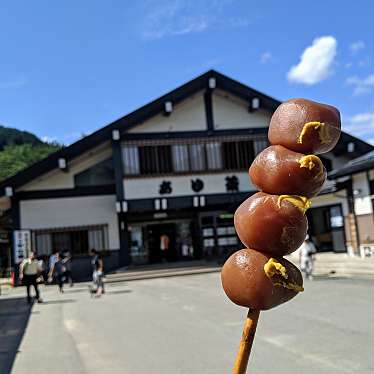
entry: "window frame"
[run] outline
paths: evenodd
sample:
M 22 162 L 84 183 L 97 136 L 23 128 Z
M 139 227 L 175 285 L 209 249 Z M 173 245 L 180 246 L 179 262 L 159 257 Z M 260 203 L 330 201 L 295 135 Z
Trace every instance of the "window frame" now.
M 140 178 L 171 176 L 228 173 L 227 172 L 246 172 L 250 164 L 257 155 L 256 152 L 257 149 L 266 149 L 265 145 L 269 146 L 267 138 L 265 134 L 258 136 L 243 136 L 202 138 L 190 140 L 191 139 L 155 140 L 129 141 L 123 143 L 121 147 L 138 147 L 139 167 L 139 174 L 128 174 L 124 173 L 124 177 L 133 179 Z M 176 170 L 174 156 L 173 146 L 186 146 L 188 154 L 188 170 Z M 141 164 L 141 147 L 150 147 L 147 149 L 153 149 L 153 158 L 156 164 L 152 171 L 144 173 Z M 208 161 L 208 148 L 209 144 L 216 144 L 219 143 L 219 150 L 221 167 L 215 168 L 209 168 Z M 202 145 L 203 152 L 203 159 L 204 167 L 200 170 L 196 170 L 192 169 L 192 152 L 191 148 L 195 145 Z M 161 146 L 168 146 L 170 159 L 169 171 L 160 170 L 159 165 L 159 158 L 157 150 Z M 231 143 L 235 144 L 235 165 L 232 167 L 226 167 L 224 157 L 224 143 Z M 251 144 L 250 148 L 251 157 L 240 165 L 239 156 L 241 151 L 239 144 L 246 142 Z

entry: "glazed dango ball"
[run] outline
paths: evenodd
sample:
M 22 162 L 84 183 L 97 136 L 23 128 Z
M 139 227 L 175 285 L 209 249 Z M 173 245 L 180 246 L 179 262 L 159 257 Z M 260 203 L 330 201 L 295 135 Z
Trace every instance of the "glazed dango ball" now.
M 307 232 L 308 225 L 305 211 L 310 207 L 310 201 L 306 198 L 290 195 L 271 195 L 261 192 L 251 196 L 240 205 L 236 211 L 234 217 L 235 228 L 240 239 L 245 246 L 251 248 L 264 252 L 274 256 L 282 256 L 294 252 L 303 242 Z
M 335 107 L 328 105 L 319 103 L 304 99 L 292 99 L 281 104 L 274 113 L 271 119 L 268 135 L 271 145 L 281 145 L 295 152 L 320 154 L 330 151 L 336 144 L 339 138 L 341 125 L 339 112 Z
M 247 248 L 235 252 L 224 264 L 221 274 L 223 288 L 230 300 L 241 306 L 259 310 L 270 309 L 291 299 L 299 292 L 303 291 L 303 282 L 301 273 L 293 264 L 282 257 L 295 251 L 303 242 L 307 233 L 308 223 L 305 213 L 310 206 L 310 198 L 318 194 L 326 178 L 326 171 L 320 159 L 315 154 L 329 152 L 336 144 L 340 135 L 340 115 L 338 110 L 331 106 L 303 99 L 294 99 L 281 104 L 272 116 L 268 134 L 269 140 L 272 145 L 258 155 L 249 170 L 249 175 L 252 181 L 261 191 L 248 198 L 237 209 L 234 216 L 235 228 L 240 239 Z
M 318 156 L 314 155 L 306 155 L 292 151 L 280 145 L 269 146 L 256 157 L 249 170 L 249 174 L 252 181 L 255 186 L 262 191 L 272 194 L 283 194 L 298 195 L 308 197 L 313 197 L 319 192 L 326 179 L 326 170 Z
M 283 258 L 274 258 L 270 255 L 246 248 L 235 252 L 226 262 L 222 270 L 221 277 L 222 285 L 225 292 L 229 299 L 236 304 L 241 306 L 259 310 L 267 310 L 288 301 L 294 297 L 298 292 L 303 291 L 303 280 L 300 271 L 290 262 Z

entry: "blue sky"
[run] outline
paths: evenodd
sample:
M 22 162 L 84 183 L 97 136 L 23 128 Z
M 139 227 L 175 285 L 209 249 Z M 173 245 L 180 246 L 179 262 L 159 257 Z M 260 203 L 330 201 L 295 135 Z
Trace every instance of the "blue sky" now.
M 326 1 L 299 1 L 169 0 L 122 1 L 112 0 L 50 1 L 44 0 L 22 1 L 0 2 L 0 124 L 30 131 L 43 138 L 55 140 L 67 144 L 103 126 L 211 68 L 215 69 L 271 96 L 283 100 L 293 97 L 304 97 L 336 105 L 342 112 L 344 129 L 374 144 L 374 28 L 373 23 L 374 3 L 369 0 L 356 2 Z

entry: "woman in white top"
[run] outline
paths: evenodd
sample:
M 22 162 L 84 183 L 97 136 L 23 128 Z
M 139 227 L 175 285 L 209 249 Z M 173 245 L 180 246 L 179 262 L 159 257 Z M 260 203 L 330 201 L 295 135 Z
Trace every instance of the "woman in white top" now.
M 310 240 L 308 234 L 304 242 L 300 247 L 299 249 L 300 261 L 300 267 L 301 271 L 305 274 L 306 278 L 310 280 L 313 279 L 313 275 L 312 277 L 314 262 L 313 256 L 316 252 L 316 248 L 312 241 Z
M 31 300 L 30 289 L 32 285 L 34 287 L 36 300 L 40 303 L 42 302 L 38 288 L 37 279 L 42 271 L 42 270 L 36 258 L 35 252 L 30 252 L 29 257 L 22 262 L 20 266 L 20 279 L 27 288 L 27 300 L 29 304 L 31 304 Z

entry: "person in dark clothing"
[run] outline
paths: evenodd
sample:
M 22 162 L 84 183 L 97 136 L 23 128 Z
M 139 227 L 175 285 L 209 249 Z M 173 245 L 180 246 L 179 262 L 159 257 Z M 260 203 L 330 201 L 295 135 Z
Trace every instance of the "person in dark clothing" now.
M 21 286 L 22 284 L 21 267 L 21 266 L 24 261 L 24 256 L 22 255 L 18 257 L 20 258 L 19 259 L 16 264 L 14 268 L 14 286 Z
M 65 271 L 65 278 L 66 282 L 69 282 L 70 287 L 73 287 L 72 268 L 72 257 L 69 251 L 67 250 L 66 249 L 63 253 L 63 262 L 66 270 Z
M 37 279 L 39 276 L 42 270 L 36 258 L 35 252 L 30 252 L 29 257 L 22 262 L 20 266 L 20 279 L 27 288 L 27 300 L 30 305 L 31 303 L 31 296 L 30 291 L 32 285 L 34 287 L 36 300 L 40 303 L 42 302 L 39 291 L 37 283 Z
M 50 271 L 49 275 L 49 279 L 52 279 L 54 275 L 55 276 L 58 284 L 59 290 L 62 294 L 64 292 L 63 287 L 65 279 L 65 274 L 66 270 L 64 262 L 61 256 L 57 252 L 56 257 L 56 261 L 53 265 Z

